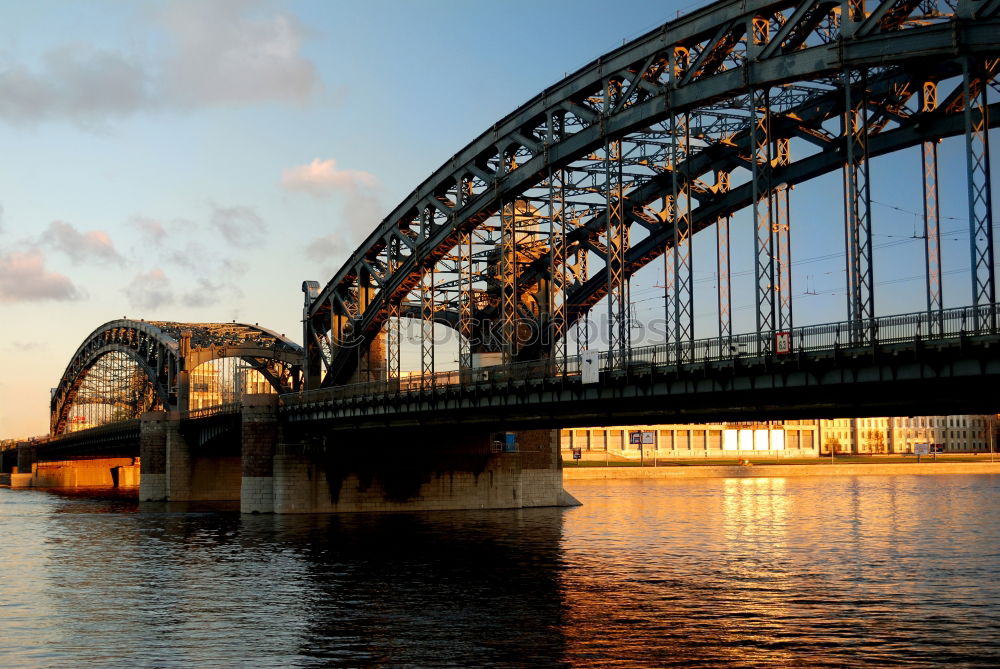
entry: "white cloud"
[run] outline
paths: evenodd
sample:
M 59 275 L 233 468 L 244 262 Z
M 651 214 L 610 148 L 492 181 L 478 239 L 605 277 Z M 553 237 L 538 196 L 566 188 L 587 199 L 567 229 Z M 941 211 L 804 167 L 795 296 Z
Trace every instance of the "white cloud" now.
M 112 116 L 128 115 L 151 104 L 148 73 L 137 63 L 119 52 L 82 45 L 58 47 L 45 54 L 41 67 L 34 72 L 23 64 L 10 62 L 0 65 L 0 89 L 5 92 L 0 98 L 0 118 L 12 123 L 31 123 L 57 118 L 71 118 L 85 125 L 92 125 Z
M 159 13 L 149 31 L 165 30 L 165 51 L 155 59 L 87 44 L 58 45 L 46 52 L 36 66 L 0 56 L 0 120 L 19 126 L 54 120 L 72 120 L 84 127 L 99 128 L 113 118 L 130 116 L 145 110 L 184 109 L 269 102 L 305 103 L 320 86 L 314 65 L 300 53 L 305 32 L 294 16 L 265 2 L 173 0 Z
M 240 247 L 250 247 L 259 241 L 262 233 L 267 229 L 263 220 L 252 207 L 243 206 L 222 207 L 214 204 L 211 219 L 211 225 L 219 231 L 228 242 Z
M 174 303 L 174 298 L 169 279 L 161 269 L 157 268 L 147 273 L 136 275 L 128 286 L 123 291 L 132 307 L 152 310 Z M 147 316 L 154 316 L 154 314 L 147 314 Z
M 22 302 L 46 300 L 64 301 L 78 299 L 83 296 L 67 276 L 45 270 L 45 257 L 39 250 L 31 250 L 23 253 L 0 254 L 0 302 Z
M 332 260 L 338 262 L 342 262 L 353 249 L 351 242 L 345 235 L 333 233 L 313 240 L 306 248 L 306 255 L 310 258 L 317 261 L 328 263 Z
M 276 101 L 304 102 L 318 86 L 315 67 L 300 54 L 304 30 L 292 15 L 281 11 L 267 16 L 253 10 L 261 4 L 229 0 L 214 2 L 195 0 L 179 0 L 170 4 L 160 17 L 176 46 L 164 69 L 165 92 L 179 103 L 191 105 L 221 105 Z
M 53 221 L 41 236 L 41 243 L 63 253 L 75 263 L 82 263 L 90 261 L 103 262 L 112 262 L 120 265 L 125 261 L 115 248 L 110 236 L 104 231 L 94 230 L 83 233 L 77 230 L 72 224 L 61 221 Z

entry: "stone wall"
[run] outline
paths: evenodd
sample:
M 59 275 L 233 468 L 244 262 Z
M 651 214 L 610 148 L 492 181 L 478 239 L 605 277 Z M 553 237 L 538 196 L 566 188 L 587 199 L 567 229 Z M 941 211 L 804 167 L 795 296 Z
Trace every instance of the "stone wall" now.
M 555 506 L 563 503 L 562 478 L 556 438 L 550 430 L 518 434 L 518 452 L 494 452 L 489 433 L 477 433 L 466 430 L 439 430 L 401 439 L 399 435 L 366 436 L 362 445 L 344 438 L 322 447 L 286 443 L 279 445 L 274 461 L 274 512 L 279 513 L 522 508 L 532 506 Z

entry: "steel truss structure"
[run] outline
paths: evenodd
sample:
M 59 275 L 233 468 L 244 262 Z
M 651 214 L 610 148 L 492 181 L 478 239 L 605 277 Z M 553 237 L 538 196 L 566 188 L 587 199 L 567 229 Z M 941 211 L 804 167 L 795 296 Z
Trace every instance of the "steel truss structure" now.
M 924 165 L 928 311 L 941 311 L 935 142 L 944 137 L 966 135 L 974 305 L 995 303 L 988 133 L 1000 117 L 988 95 L 1000 69 L 1000 0 L 723 0 L 671 22 L 607 54 L 545 90 L 491 127 L 423 182 L 384 219 L 324 288 L 307 281 L 304 326 L 306 387 L 336 386 L 372 376 L 358 362 L 389 340 L 385 377 L 399 377 L 399 318 L 422 319 L 421 373 L 435 373 L 434 346 L 426 344 L 436 323 L 460 330 L 459 365 L 465 369 L 482 353 L 509 363 L 567 357 L 567 336 L 574 331 L 578 349 L 592 346 L 587 313 L 603 299 L 607 305 L 607 348 L 612 360 L 625 359 L 630 343 L 629 278 L 660 255 L 665 256 L 665 305 L 670 343 L 683 363 L 695 337 L 690 249 L 699 232 L 716 225 L 719 338 L 732 338 L 729 222 L 733 213 L 750 206 L 754 217 L 756 325 L 762 345 L 772 345 L 774 332 L 792 329 L 790 192 L 796 184 L 840 170 L 843 174 L 848 315 L 853 343 L 870 342 L 876 307 L 873 275 L 870 159 L 909 147 L 922 146 Z
M 106 323 L 92 332 L 77 349 L 52 394 L 50 426 L 52 436 L 79 428 L 138 418 L 143 412 L 154 410 L 188 411 L 190 393 L 199 391 L 190 384 L 190 375 L 203 365 L 211 365 L 215 374 L 223 373 L 227 363 L 235 370 L 235 361 L 239 361 L 245 373 L 263 379 L 274 392 L 288 392 L 300 389 L 304 350 L 299 345 L 276 333 L 258 326 L 234 323 L 181 323 L 122 319 Z M 219 392 L 219 398 L 235 396 Z

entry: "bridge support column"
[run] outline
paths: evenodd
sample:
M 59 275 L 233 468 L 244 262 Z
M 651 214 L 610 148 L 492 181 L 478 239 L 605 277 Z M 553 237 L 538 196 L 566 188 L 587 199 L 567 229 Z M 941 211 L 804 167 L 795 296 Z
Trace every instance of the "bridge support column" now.
M 181 432 L 181 411 L 171 411 L 168 415 L 168 419 L 165 423 L 166 485 L 167 501 L 190 501 L 195 498 L 192 493 L 192 462 L 190 446 Z
M 274 498 L 274 459 L 278 433 L 277 414 L 278 398 L 276 394 L 244 396 L 243 400 L 242 417 L 242 474 L 240 494 L 241 508 L 242 513 L 271 513 L 275 511 Z
M 141 416 L 140 433 L 140 482 L 139 489 L 140 501 L 159 501 L 167 499 L 166 452 L 166 432 L 167 412 L 147 412 Z
M 19 442 L 17 445 L 17 472 L 23 474 L 30 474 L 37 460 L 36 455 L 36 448 L 34 444 L 30 442 Z
M 516 443 L 505 439 L 506 433 L 487 433 L 457 427 L 371 433 L 359 438 L 348 432 L 329 433 L 322 438 L 313 437 L 301 443 L 281 443 L 274 458 L 274 513 L 290 513 L 491 509 L 576 505 L 576 501 L 563 491 L 557 430 L 541 430 L 516 433 Z

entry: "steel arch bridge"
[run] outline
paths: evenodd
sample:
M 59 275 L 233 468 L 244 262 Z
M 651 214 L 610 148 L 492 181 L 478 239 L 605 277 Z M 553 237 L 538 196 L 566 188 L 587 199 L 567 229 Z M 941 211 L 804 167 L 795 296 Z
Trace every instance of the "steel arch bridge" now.
M 476 353 L 507 364 L 540 358 L 565 365 L 570 331 L 586 342 L 587 312 L 605 299 L 609 321 L 608 362 L 613 368 L 630 350 L 629 279 L 637 270 L 663 255 L 668 346 L 681 364 L 695 356 L 691 239 L 712 230 L 717 251 L 719 340 L 732 339 L 729 222 L 735 211 L 751 207 L 754 223 L 755 325 L 761 351 L 772 345 L 774 333 L 793 328 L 788 207 L 791 186 L 842 170 L 850 342 L 873 342 L 875 314 L 869 160 L 919 145 L 923 168 L 927 311 L 931 325 L 944 310 L 940 279 L 937 141 L 964 134 L 966 141 L 972 295 L 976 328 L 997 328 L 988 130 L 998 124 L 997 75 L 1000 70 L 1000 0 L 723 0 L 669 23 L 607 54 L 538 94 L 476 138 L 424 181 L 382 221 L 328 283 L 304 282 L 305 386 L 315 388 L 400 377 L 401 317 L 421 320 L 421 374 L 435 372 L 432 323 L 446 323 L 460 332 L 459 367 L 473 367 Z
M 122 418 L 138 418 L 140 413 L 154 409 L 187 413 L 191 389 L 190 373 L 203 363 L 230 358 L 239 359 L 262 376 L 277 393 L 300 390 L 303 350 L 299 345 L 276 333 L 258 326 L 235 323 L 184 323 L 120 319 L 108 322 L 95 329 L 76 350 L 52 395 L 51 401 L 50 434 L 58 437 L 66 432 L 74 403 L 83 399 L 81 392 L 89 373 L 102 361 L 113 355 L 126 358 L 134 367 L 127 372 L 137 387 L 130 390 L 129 415 Z M 107 402 L 113 399 L 104 393 L 97 401 Z

